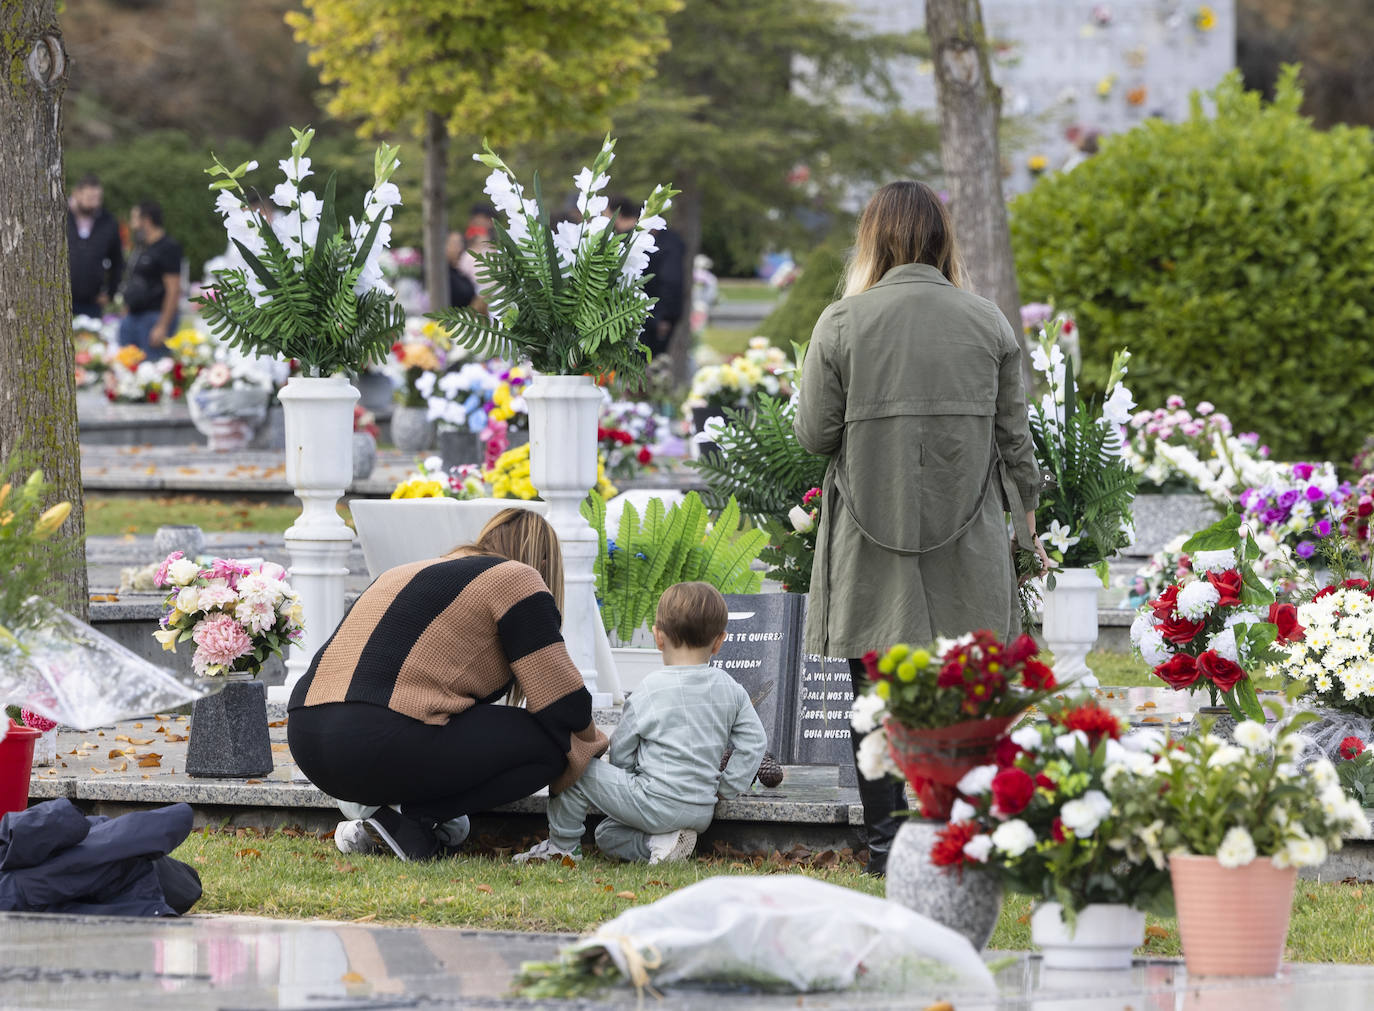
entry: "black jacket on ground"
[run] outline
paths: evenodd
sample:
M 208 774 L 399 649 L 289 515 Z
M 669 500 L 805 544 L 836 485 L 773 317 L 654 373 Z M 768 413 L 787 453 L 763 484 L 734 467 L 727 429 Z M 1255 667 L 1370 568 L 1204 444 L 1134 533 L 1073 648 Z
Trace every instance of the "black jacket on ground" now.
M 164 916 L 184 914 L 200 896 L 200 880 L 193 868 L 166 856 L 190 835 L 193 810 L 185 803 L 110 818 L 84 815 L 66 798 L 47 801 L 20 812 L 9 812 L 0 819 L 0 911 L 49 912 L 106 915 Z
M 118 223 L 109 212 L 102 210 L 95 218 L 89 237 L 84 239 L 80 237 L 74 214 L 69 210 L 67 216 L 67 234 L 70 264 L 72 298 L 75 303 L 95 303 L 102 292 L 113 300 L 123 276 L 123 256 Z

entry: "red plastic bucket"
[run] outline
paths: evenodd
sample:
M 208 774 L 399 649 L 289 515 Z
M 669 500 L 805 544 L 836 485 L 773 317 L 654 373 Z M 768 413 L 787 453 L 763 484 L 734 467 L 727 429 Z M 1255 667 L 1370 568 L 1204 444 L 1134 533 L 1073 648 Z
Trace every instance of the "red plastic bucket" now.
M 0 813 L 25 810 L 28 804 L 33 755 L 36 741 L 40 735 L 37 730 L 16 723 L 10 720 L 8 732 L 0 743 Z

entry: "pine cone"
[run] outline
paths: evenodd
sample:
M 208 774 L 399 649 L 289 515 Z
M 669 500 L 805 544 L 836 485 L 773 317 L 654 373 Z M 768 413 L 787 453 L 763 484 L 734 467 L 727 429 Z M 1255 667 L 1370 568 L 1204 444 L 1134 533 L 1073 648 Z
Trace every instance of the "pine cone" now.
M 767 752 L 762 760 L 757 776 L 758 780 L 767 788 L 777 788 L 784 780 L 784 769 L 773 754 Z

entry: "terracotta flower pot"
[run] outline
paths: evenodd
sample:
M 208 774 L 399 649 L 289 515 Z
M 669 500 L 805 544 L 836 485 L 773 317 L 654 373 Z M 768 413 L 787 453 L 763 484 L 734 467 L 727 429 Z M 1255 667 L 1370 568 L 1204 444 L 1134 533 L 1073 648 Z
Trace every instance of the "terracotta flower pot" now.
M 920 802 L 923 816 L 930 819 L 947 820 L 957 795 L 956 784 L 973 768 L 993 762 L 997 745 L 1018 716 L 968 720 L 941 728 L 910 728 L 891 718 L 884 721 L 891 756 L 911 785 Z
M 1278 973 L 1287 935 L 1297 872 L 1296 868 L 1276 869 L 1269 858 L 1261 856 L 1245 867 L 1226 869 L 1213 856 L 1171 855 L 1169 860 L 1181 942 L 1189 975 L 1264 976 Z

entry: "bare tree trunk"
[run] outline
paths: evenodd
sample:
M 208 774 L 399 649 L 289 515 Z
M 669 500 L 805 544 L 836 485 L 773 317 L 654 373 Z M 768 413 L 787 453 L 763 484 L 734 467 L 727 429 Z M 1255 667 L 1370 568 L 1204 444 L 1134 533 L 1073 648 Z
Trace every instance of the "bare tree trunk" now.
M 424 278 L 431 312 L 449 307 L 450 301 L 446 247 L 448 232 L 446 210 L 446 172 L 448 136 L 444 119 L 433 111 L 425 114 L 423 191 L 422 206 L 424 237 Z
M 694 175 L 688 172 L 681 172 L 676 183 L 681 192 L 674 200 L 674 224 L 684 242 L 683 314 L 672 335 L 670 346 L 675 386 L 684 387 L 690 382 L 689 359 L 692 344 L 691 319 L 694 261 L 701 248 L 702 234 L 702 196 Z
M 1014 266 L 1002 180 L 998 136 L 1001 92 L 992 81 L 980 0 L 926 0 L 926 29 L 932 50 L 941 134 L 941 161 L 951 198 L 951 209 L 967 272 L 974 291 L 998 303 L 1020 339 L 1022 332 L 1018 286 Z
M 52 588 L 52 599 L 83 620 L 88 614 L 80 460 L 71 331 L 72 308 L 66 234 L 61 129 L 62 96 L 67 80 L 67 58 L 57 21 L 55 0 L 0 0 L 0 169 L 0 349 L 0 459 L 19 453 L 44 471 L 57 500 L 69 500 L 74 508 L 60 533 L 73 556 L 68 577 Z

